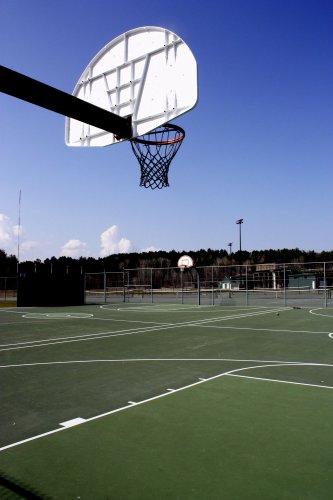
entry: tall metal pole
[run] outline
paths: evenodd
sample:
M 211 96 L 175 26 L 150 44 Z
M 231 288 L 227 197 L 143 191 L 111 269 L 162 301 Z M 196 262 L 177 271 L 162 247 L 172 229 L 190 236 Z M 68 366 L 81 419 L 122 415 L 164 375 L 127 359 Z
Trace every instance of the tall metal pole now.
M 239 226 L 239 251 L 243 250 L 242 249 L 241 240 L 241 226 L 243 223 L 243 219 L 240 219 L 236 221 L 236 224 L 240 225 Z
M 240 219 L 236 221 L 237 222 L 235 223 L 239 225 L 239 251 L 241 252 L 242 247 L 241 246 L 241 226 L 243 222 L 243 219 Z M 242 284 L 242 269 L 240 266 L 240 278 L 239 285 L 241 288 Z

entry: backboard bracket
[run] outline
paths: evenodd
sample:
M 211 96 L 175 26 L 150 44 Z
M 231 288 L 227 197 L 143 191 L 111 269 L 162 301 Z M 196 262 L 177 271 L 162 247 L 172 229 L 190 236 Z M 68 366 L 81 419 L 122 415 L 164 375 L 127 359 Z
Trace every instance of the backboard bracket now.
M 109 132 L 115 134 L 122 139 L 127 139 L 132 137 L 132 131 L 131 116 L 122 117 L 107 110 L 69 94 L 3 66 L 0 66 L 0 91 L 7 94 L 55 112 L 72 118 Z

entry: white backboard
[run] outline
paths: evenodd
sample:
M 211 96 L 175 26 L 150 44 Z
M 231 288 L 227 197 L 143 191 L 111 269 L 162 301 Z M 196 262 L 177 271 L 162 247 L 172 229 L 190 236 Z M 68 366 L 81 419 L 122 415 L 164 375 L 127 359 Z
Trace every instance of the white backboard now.
M 196 61 L 191 51 L 184 41 L 171 31 L 158 27 L 141 27 L 129 31 L 107 44 L 90 62 L 74 88 L 73 95 L 123 117 L 131 115 L 132 123 L 133 137 L 140 136 L 187 112 L 195 106 L 198 98 L 197 69 Z M 71 118 L 66 118 L 65 137 L 66 144 L 70 146 L 104 146 L 119 142 L 113 134 Z
M 180 257 L 178 261 L 177 266 L 182 269 L 183 268 L 188 268 L 193 267 L 194 263 L 192 257 L 187 255 L 184 255 Z

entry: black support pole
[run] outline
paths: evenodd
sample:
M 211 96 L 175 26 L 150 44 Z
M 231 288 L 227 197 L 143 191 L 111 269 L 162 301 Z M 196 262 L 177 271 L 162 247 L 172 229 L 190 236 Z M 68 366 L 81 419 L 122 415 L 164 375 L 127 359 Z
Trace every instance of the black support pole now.
M 26 76 L 3 66 L 0 66 L 0 91 L 7 94 L 55 112 L 94 126 L 123 138 L 131 138 L 132 134 L 131 119 L 122 117 L 55 88 Z

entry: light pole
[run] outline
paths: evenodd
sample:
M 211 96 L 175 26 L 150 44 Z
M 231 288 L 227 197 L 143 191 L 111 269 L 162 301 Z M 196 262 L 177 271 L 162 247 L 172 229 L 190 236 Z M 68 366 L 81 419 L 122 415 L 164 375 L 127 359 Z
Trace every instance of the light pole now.
M 239 250 L 241 253 L 241 226 L 243 223 L 243 219 L 240 219 L 236 221 L 236 225 L 237 223 L 239 226 Z M 242 268 L 240 265 L 240 287 L 242 287 Z
M 240 225 L 239 226 L 239 250 L 241 253 L 241 226 L 243 223 L 243 219 L 240 219 L 236 221 L 236 224 Z
M 229 250 L 229 254 L 231 257 L 232 249 L 232 244 L 233 244 L 231 241 L 229 244 L 228 242 Z

